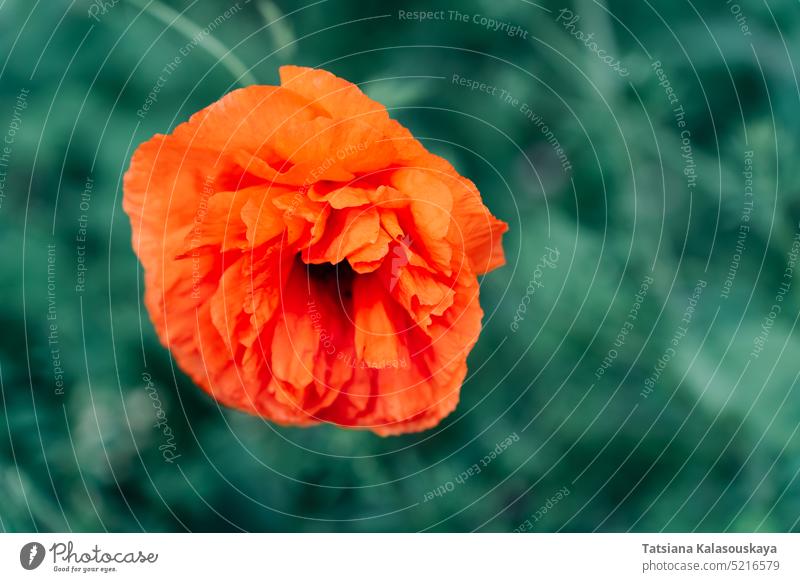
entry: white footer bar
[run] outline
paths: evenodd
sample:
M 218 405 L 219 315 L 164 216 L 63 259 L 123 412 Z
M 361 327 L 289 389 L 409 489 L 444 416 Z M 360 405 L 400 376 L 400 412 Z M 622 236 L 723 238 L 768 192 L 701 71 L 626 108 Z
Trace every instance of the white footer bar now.
M 800 537 L 794 534 L 4 534 L 0 536 L 0 580 L 97 580 L 130 581 L 175 580 L 187 575 L 202 576 L 201 581 L 224 575 L 223 582 L 262 580 L 420 582 L 430 580 L 611 580 L 615 582 L 638 580 L 800 581 Z

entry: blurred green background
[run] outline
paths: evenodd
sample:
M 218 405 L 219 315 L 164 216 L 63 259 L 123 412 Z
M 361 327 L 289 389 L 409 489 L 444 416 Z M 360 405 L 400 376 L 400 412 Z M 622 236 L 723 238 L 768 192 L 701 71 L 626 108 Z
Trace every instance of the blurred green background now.
M 246 2 L 0 0 L 0 241 L 4 257 L 0 311 L 0 527 L 5 531 L 230 531 L 656 531 L 797 531 L 800 518 L 800 388 L 800 343 L 796 331 L 800 283 L 794 279 L 800 211 L 798 160 L 800 9 L 796 3 L 589 1 L 561 4 L 541 1 L 391 2 L 253 0 Z M 134 148 L 153 134 L 165 132 L 237 86 L 277 83 L 277 67 L 286 63 L 323 67 L 360 85 L 431 148 L 476 182 L 493 213 L 511 224 L 504 242 L 509 264 L 483 278 L 481 302 L 487 314 L 458 409 L 435 430 L 391 439 L 327 426 L 292 430 L 217 406 L 182 374 L 159 343 L 141 304 L 140 268 L 131 250 L 129 222 L 121 209 L 121 178 Z M 174 462 L 166 462 L 153 391 L 174 435 Z M 143 109 L 165 66 L 184 50 L 183 62 L 164 77 L 155 100 Z M 405 12 L 444 11 L 439 19 L 411 20 Z

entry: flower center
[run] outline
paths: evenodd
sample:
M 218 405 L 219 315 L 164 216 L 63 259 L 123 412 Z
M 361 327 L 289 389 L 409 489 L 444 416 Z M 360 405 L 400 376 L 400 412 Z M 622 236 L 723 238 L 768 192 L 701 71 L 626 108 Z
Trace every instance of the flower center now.
M 306 275 L 309 286 L 316 288 L 326 288 L 328 292 L 336 294 L 343 300 L 351 301 L 352 297 L 353 282 L 356 275 L 349 263 L 346 260 L 334 265 L 330 263 L 312 264 L 308 264 L 301 261 L 298 256 L 298 260 L 306 272 Z

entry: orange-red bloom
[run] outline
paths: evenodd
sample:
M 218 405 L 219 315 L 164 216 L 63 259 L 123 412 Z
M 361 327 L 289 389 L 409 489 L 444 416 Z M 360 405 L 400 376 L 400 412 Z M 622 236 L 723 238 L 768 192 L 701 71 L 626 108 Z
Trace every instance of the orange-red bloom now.
M 482 314 L 477 276 L 504 263 L 501 237 L 508 227 L 489 213 L 473 183 L 459 175 L 447 161 L 428 152 L 410 133 L 354 85 L 322 70 L 289 66 L 281 68 L 281 86 L 253 86 L 230 93 L 166 135 L 157 135 L 137 149 L 124 180 L 124 207 L 132 222 L 133 246 L 145 269 L 145 301 L 159 336 L 185 372 L 219 402 L 281 423 L 300 425 L 328 422 L 387 435 L 431 428 L 454 409 L 466 371 L 466 359 L 480 332 Z

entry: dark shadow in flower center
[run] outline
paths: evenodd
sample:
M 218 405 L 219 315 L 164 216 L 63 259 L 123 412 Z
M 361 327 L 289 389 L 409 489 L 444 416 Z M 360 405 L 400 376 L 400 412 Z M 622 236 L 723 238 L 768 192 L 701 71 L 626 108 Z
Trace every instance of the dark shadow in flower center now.
M 353 284 L 356 274 L 348 262 L 345 260 L 337 264 L 326 263 L 318 264 L 310 264 L 302 263 L 305 268 L 309 285 L 318 288 L 326 288 L 329 293 L 336 294 L 344 301 L 349 303 L 352 299 L 352 294 Z

